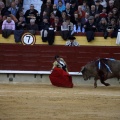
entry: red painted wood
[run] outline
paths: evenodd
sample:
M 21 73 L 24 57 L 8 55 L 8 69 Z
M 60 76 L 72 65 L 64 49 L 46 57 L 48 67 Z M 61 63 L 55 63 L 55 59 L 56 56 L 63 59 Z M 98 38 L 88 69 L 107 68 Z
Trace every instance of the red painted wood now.
M 102 57 L 103 58 L 111 58 L 120 59 L 120 48 L 116 46 L 115 47 L 105 46 L 88 46 L 70 47 L 58 45 L 56 46 L 43 45 L 39 45 L 27 46 L 19 44 L 0 44 L 0 70 L 15 70 L 40 71 L 47 71 L 51 70 L 53 62 L 54 62 L 54 57 L 55 55 L 59 55 L 64 58 L 68 65 L 68 67 L 69 71 L 73 71 L 75 72 L 80 71 L 81 67 L 87 63 L 93 60 L 95 60 Z

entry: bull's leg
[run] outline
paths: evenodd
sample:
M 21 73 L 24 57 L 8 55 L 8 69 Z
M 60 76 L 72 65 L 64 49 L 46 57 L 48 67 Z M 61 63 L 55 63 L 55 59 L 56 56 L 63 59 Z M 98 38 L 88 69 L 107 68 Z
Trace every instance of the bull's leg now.
M 110 84 L 109 83 L 105 83 L 105 79 L 106 81 L 105 76 L 105 75 L 103 71 L 99 71 L 98 74 L 100 78 L 101 83 L 105 85 L 105 86 L 109 86 Z
M 95 76 L 94 81 L 94 88 L 97 88 L 97 78 Z
M 106 86 L 110 86 L 110 84 L 109 83 L 105 83 L 104 80 L 100 80 L 102 84 L 104 84 Z
M 94 81 L 94 88 L 97 88 L 97 81 Z

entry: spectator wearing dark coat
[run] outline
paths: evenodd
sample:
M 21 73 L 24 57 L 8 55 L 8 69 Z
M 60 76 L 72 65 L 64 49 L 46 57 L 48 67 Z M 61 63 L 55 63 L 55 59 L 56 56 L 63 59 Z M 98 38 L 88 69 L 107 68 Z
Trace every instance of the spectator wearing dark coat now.
M 96 0 L 95 2 L 96 10 L 97 13 L 101 13 L 103 8 L 104 7 L 100 4 L 100 0 Z
M 112 18 L 110 24 L 108 24 L 107 31 L 110 32 L 111 32 L 111 38 L 117 37 L 118 29 L 117 21 L 113 18 L 113 20 Z
M 2 1 L 0 5 L 1 9 L 0 7 L 1 15 L 4 21 L 6 19 L 6 15 L 7 16 L 11 14 L 10 10 L 9 12 L 7 7 L 5 7 L 5 5 Z
M 86 12 L 85 15 L 85 17 L 81 19 L 81 23 L 84 25 L 87 21 L 88 23 L 88 19 L 90 16 L 90 14 Z
M 67 15 L 71 17 L 72 13 L 71 9 L 70 8 L 70 3 L 66 3 L 66 9 L 63 11 L 66 12 Z
M 59 17 L 60 19 L 61 17 L 61 12 L 57 9 L 57 5 L 55 4 L 53 4 L 53 8 L 52 13 L 53 11 L 54 15 Z
M 105 39 L 106 39 L 108 35 L 107 28 L 108 24 L 105 18 L 101 18 L 100 22 L 97 24 L 97 28 L 98 32 L 103 32 L 103 35 Z
M 86 0 L 87 2 L 88 7 L 89 5 L 89 9 L 91 6 L 92 5 L 96 4 L 94 2 L 94 0 Z
M 94 32 L 96 32 L 96 25 L 94 21 L 94 17 L 92 16 L 90 16 L 87 23 L 84 25 L 85 30 L 87 39 L 88 41 L 89 42 L 93 40 L 94 40 Z
M 30 19 L 36 19 L 38 12 L 35 8 L 34 10 L 34 5 L 32 4 L 31 3 L 30 7 L 31 8 L 26 11 L 24 17 L 25 15 L 25 19 L 27 23 L 30 23 Z
M 48 30 L 49 26 L 50 27 L 49 19 L 46 15 L 45 17 L 44 15 L 43 20 L 40 25 L 39 28 L 39 30 Z
M 105 32 L 106 30 L 108 25 L 107 22 L 105 18 L 101 18 L 100 22 L 98 23 L 97 28 L 98 32 Z
M 91 5 L 90 10 L 90 16 L 95 16 L 95 15 L 97 12 L 96 13 L 96 9 L 95 5 Z
M 47 11 L 48 17 L 50 17 L 50 14 L 53 10 L 53 3 L 52 5 L 51 0 L 46 0 L 48 1 L 44 4 L 42 4 L 41 9 L 40 17 L 42 15 L 44 11 Z
M 26 24 L 24 20 L 24 17 L 21 16 L 16 24 L 16 30 L 25 30 L 26 28 Z
M 74 16 L 74 12 L 78 10 L 78 6 L 75 1 L 76 0 L 73 0 L 70 2 L 71 6 L 70 5 L 71 12 L 71 16 Z
M 84 25 L 85 31 L 85 32 L 90 31 L 91 31 L 95 32 L 96 30 L 96 25 L 94 21 L 94 17 L 92 16 L 90 16 L 87 23 Z
M 103 7 L 102 11 L 99 16 L 101 17 L 99 18 L 107 18 L 108 15 L 105 7 L 104 9 Z
M 30 22 L 27 26 L 27 30 L 32 30 L 37 31 L 38 30 L 38 26 L 35 22 L 35 19 L 30 19 Z
M 114 5 L 114 1 L 109 0 L 111 1 L 108 2 L 107 11 L 107 13 L 112 12 L 112 10 L 115 6 Z

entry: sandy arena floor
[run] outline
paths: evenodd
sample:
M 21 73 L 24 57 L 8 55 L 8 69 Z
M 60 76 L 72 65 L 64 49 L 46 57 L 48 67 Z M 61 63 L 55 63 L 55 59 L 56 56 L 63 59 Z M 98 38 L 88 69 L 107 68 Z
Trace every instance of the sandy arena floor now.
M 11 83 L 9 84 L 0 84 L 0 120 L 120 120 L 120 85 L 116 86 L 104 87 L 106 86 L 99 86 L 95 89 L 92 85 L 78 86 L 73 87 L 75 88 L 64 88 L 56 87 L 51 85 L 35 84 L 19 84 Z

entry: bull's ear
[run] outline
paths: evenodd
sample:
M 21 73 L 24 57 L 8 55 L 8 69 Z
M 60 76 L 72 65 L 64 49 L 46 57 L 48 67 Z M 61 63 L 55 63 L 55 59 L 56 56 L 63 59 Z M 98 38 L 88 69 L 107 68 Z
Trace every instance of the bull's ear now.
M 80 72 L 83 72 L 85 69 L 84 65 L 83 67 L 82 67 Z

